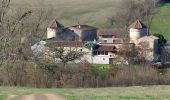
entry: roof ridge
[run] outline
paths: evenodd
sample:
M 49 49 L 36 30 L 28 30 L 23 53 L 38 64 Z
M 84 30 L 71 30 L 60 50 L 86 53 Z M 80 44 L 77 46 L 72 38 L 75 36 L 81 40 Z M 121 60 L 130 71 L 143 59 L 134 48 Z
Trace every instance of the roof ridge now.
M 128 27 L 131 28 L 139 29 L 143 28 L 147 28 L 147 26 L 146 25 L 142 23 L 143 22 L 138 19 L 136 20 Z
M 56 18 L 54 19 L 49 23 L 48 28 L 64 28 L 64 25 L 63 25 L 58 21 L 57 20 Z

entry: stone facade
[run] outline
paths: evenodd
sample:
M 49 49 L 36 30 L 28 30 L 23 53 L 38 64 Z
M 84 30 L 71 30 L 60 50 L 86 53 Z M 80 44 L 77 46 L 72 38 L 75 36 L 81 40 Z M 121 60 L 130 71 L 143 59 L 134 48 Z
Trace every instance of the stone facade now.
M 97 40 L 97 28 L 91 26 L 85 25 L 74 25 L 76 26 L 72 26 L 68 28 L 73 31 L 73 32 L 79 36 L 79 41 L 92 41 Z
M 147 36 L 148 34 L 148 30 L 147 26 L 143 24 L 140 20 L 136 20 L 136 21 L 132 23 L 129 27 L 129 31 L 130 41 L 131 43 L 135 43 L 136 44 L 138 39 L 139 39 L 144 36 Z

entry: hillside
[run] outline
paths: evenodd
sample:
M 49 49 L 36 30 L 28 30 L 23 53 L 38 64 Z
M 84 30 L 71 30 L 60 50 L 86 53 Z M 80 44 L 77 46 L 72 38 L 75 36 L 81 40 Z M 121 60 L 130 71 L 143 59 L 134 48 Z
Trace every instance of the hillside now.
M 112 16 L 116 9 L 115 5 L 117 0 L 79 0 L 15 0 L 12 2 L 13 6 L 20 8 L 20 7 L 24 8 L 44 8 L 53 9 L 54 12 L 53 15 L 56 18 L 61 22 L 66 25 L 71 25 L 80 23 L 81 24 L 87 24 L 94 25 L 98 27 L 103 27 L 107 26 L 107 18 L 111 16 Z M 24 7 L 23 6 L 24 4 Z
M 142 87 L 138 86 L 140 87 L 117 87 L 105 88 L 87 89 L 44 89 L 26 88 L 16 88 L 0 87 L 0 100 L 4 100 L 5 96 L 9 95 L 20 95 L 20 98 L 22 95 L 35 94 L 47 94 L 45 93 L 52 94 L 58 94 L 62 95 L 68 99 L 66 100 L 169 100 L 170 98 L 170 86 L 146 86 Z M 2 96 L 3 94 L 4 96 Z
M 45 9 L 52 9 L 53 11 L 52 18 L 56 18 L 62 23 L 67 26 L 68 26 L 80 23 L 81 24 L 87 24 L 95 26 L 99 28 L 101 28 L 110 27 L 107 21 L 107 20 L 109 17 L 114 15 L 116 11 L 118 11 L 117 7 L 118 5 L 117 0 L 83 0 L 85 1 L 81 0 L 13 0 L 12 4 L 13 6 L 18 8 L 18 9 L 22 8 L 27 9 L 33 8 L 34 9 L 40 8 Z M 170 12 L 169 14 L 170 7 L 170 3 L 166 3 L 168 4 L 163 5 L 159 8 L 158 9 L 151 25 L 151 33 L 162 33 L 169 41 L 170 39 L 170 24 L 169 26 L 170 20 Z
M 170 11 L 169 13 L 170 9 L 170 3 L 168 3 L 166 4 L 161 6 L 158 10 L 156 16 L 155 16 L 151 25 L 151 32 L 154 33 L 160 33 L 164 35 L 166 39 L 168 39 L 170 42 Z

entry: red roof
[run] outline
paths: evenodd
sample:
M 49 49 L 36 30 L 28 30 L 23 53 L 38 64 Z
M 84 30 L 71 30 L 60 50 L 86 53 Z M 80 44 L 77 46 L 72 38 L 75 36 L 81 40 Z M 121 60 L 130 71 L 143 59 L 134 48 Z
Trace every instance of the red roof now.
M 55 19 L 53 20 L 49 23 L 48 28 L 64 28 L 64 26 Z
M 139 20 L 136 20 L 136 21 L 132 23 L 129 27 L 130 28 L 139 29 L 143 28 L 147 28 L 148 27 Z
M 47 41 L 47 42 L 46 46 L 53 47 L 83 47 L 84 46 L 86 42 L 70 41 L 58 41 L 52 40 L 50 41 L 51 40 Z
M 95 29 L 96 31 L 97 28 L 92 26 L 86 25 L 76 25 L 74 26 L 69 27 L 71 28 L 75 28 L 81 30 L 94 30 Z
M 97 31 L 99 32 L 97 33 L 99 36 L 102 35 L 109 35 L 116 36 L 117 34 L 118 33 L 111 29 L 101 29 Z

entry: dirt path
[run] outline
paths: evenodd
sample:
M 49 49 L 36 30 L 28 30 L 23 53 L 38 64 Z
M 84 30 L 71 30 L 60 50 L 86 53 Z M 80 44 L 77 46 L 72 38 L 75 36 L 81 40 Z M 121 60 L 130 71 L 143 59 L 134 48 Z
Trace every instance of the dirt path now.
M 7 100 L 67 100 L 65 98 L 57 94 L 33 94 L 31 95 L 21 95 L 23 96 L 15 95 L 10 95 Z

